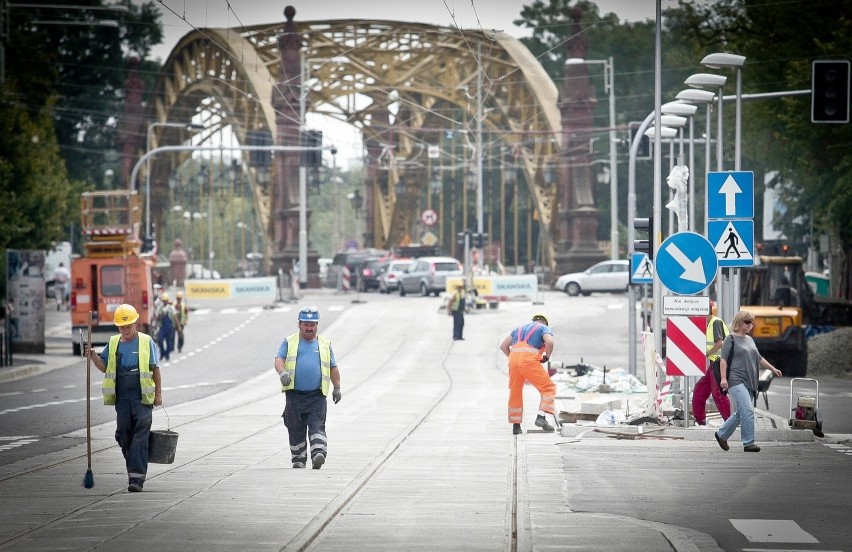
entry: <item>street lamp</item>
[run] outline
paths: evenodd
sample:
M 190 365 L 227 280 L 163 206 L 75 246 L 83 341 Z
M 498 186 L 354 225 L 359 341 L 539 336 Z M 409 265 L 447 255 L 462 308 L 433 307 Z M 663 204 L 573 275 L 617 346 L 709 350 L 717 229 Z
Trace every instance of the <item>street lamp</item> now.
M 608 94 L 609 104 L 609 158 L 611 215 L 610 220 L 610 238 L 611 242 L 610 253 L 611 260 L 617 260 L 619 236 L 618 229 L 618 195 L 617 191 L 618 183 L 617 158 L 616 146 L 617 142 L 615 112 L 614 71 L 613 57 L 609 57 L 608 60 L 586 60 L 579 58 L 570 58 L 566 60 L 565 65 L 580 64 L 602 64 L 604 69 L 604 92 Z
M 693 103 L 704 103 L 706 107 L 705 155 L 705 163 L 704 167 L 705 179 L 704 185 L 705 199 L 705 207 L 707 204 L 707 191 L 706 174 L 710 171 L 711 159 L 711 129 L 712 125 L 711 116 L 711 105 L 715 96 L 712 92 L 703 90 L 691 89 L 684 89 L 676 95 L 677 100 Z M 694 212 L 694 197 L 692 197 L 690 218 L 694 220 L 693 216 Z M 704 234 L 707 235 L 707 218 L 705 215 L 704 220 Z
M 722 171 L 723 157 L 723 97 L 722 90 L 727 80 L 725 76 L 707 73 L 699 73 L 689 76 L 684 82 L 686 85 L 697 88 L 715 88 L 719 91 L 717 96 L 718 112 L 717 139 L 717 171 Z
M 152 149 L 151 142 L 151 131 L 157 127 L 162 127 L 183 128 L 189 131 L 199 131 L 205 128 L 201 125 L 190 123 L 191 124 L 164 121 L 166 122 L 154 122 L 148 125 L 146 132 L 146 153 Z M 150 161 L 146 161 L 146 219 L 145 238 L 149 239 L 151 236 L 150 197 Z
M 734 171 L 741 171 L 741 138 L 742 116 L 742 69 L 746 60 L 745 56 L 726 53 L 713 53 L 704 57 L 700 63 L 711 69 L 718 69 L 723 67 L 736 68 L 736 105 L 735 128 L 735 160 Z M 730 319 L 739 309 L 740 283 L 739 272 L 735 268 L 732 280 L 723 279 L 718 287 L 722 291 L 721 312 L 724 319 Z M 723 101 L 720 94 L 720 106 Z
M 735 171 L 740 171 L 741 155 L 741 139 L 742 105 L 742 70 L 747 57 L 739 55 L 726 53 L 715 53 L 706 56 L 702 59 L 701 63 L 707 67 L 713 69 L 718 69 L 723 67 L 736 68 L 736 109 L 735 132 Z

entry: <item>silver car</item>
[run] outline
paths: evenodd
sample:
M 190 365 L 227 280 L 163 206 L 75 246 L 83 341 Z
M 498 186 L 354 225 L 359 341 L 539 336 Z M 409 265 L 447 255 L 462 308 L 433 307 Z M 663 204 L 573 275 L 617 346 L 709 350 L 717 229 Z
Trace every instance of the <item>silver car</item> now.
M 463 266 L 457 259 L 450 257 L 422 257 L 415 260 L 399 278 L 399 295 L 404 296 L 408 293 L 419 293 L 424 296 L 431 294 L 438 296 L 446 287 L 446 276 L 463 276 Z
M 390 293 L 398 290 L 399 276 L 414 262 L 410 259 L 391 260 L 379 275 L 378 279 L 379 293 Z
M 593 292 L 626 292 L 629 282 L 629 263 L 625 260 L 616 260 L 612 261 L 604 261 L 596 264 L 582 272 L 566 274 L 558 278 L 552 288 L 563 291 L 571 296 L 582 295 L 586 296 Z

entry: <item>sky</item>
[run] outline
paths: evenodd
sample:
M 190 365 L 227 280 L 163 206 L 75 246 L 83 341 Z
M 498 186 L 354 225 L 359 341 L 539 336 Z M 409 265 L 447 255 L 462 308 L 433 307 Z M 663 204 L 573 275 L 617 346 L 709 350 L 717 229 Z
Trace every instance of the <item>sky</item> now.
M 525 36 L 529 32 L 513 25 L 513 20 L 519 17 L 523 5 L 532 3 L 532 0 L 366 0 L 358 2 L 350 0 L 287 0 L 280 2 L 273 0 L 156 0 L 162 14 L 162 22 L 164 26 L 164 43 L 154 48 L 153 55 L 164 61 L 178 41 L 194 27 L 234 27 L 273 22 L 284 21 L 283 10 L 286 5 L 293 5 L 296 10 L 296 20 L 353 19 L 382 19 L 410 21 L 465 28 L 497 29 L 516 37 Z M 655 18 L 656 0 L 598 0 L 597 4 L 601 13 L 615 12 L 620 18 L 630 21 L 638 21 Z M 663 9 L 677 4 L 674 0 L 662 0 Z

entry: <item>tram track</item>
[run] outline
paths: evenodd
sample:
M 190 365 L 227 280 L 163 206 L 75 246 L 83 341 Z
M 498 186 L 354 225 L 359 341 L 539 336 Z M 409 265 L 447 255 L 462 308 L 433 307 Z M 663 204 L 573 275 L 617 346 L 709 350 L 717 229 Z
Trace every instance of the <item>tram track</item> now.
M 398 460 L 406 444 L 427 424 L 434 426 L 437 422 L 431 419 L 455 391 L 455 379 L 461 375 L 446 362 L 453 351 L 451 342 L 437 342 L 431 348 L 432 358 L 438 362 L 430 362 L 429 385 L 422 386 L 429 392 L 420 396 L 416 412 L 407 412 L 406 422 L 362 468 L 326 502 L 294 536 L 283 539 L 279 550 L 305 550 L 322 549 L 324 540 L 333 537 L 337 524 L 366 492 L 370 491 L 385 470 Z M 396 339 L 390 347 L 385 344 L 380 361 L 370 365 L 370 369 L 360 373 L 360 380 L 346 388 L 346 399 L 351 401 L 372 393 L 371 384 L 380 378 L 397 378 L 406 382 L 417 374 L 418 368 L 412 368 L 405 352 L 424 337 L 422 327 L 412 323 L 402 339 Z M 526 530 L 523 504 L 519 499 L 522 483 L 518 473 L 523 469 L 523 440 L 507 436 L 501 439 L 508 466 L 505 492 L 506 508 L 503 549 L 511 551 L 522 549 Z M 149 481 L 166 480 L 173 472 L 190 470 L 225 452 L 281 428 L 280 417 L 271 423 L 262 423 L 232 439 L 178 465 L 165 467 L 149 477 Z M 51 528 L 55 529 L 83 513 L 96 512 L 111 500 L 120 500 L 125 490 L 120 489 L 91 499 L 73 509 L 47 519 L 0 542 L 0 550 Z M 194 425 L 201 425 L 219 416 L 240 415 L 241 411 L 261 401 L 274 399 L 280 392 L 270 392 L 175 423 L 170 427 L 190 435 Z M 348 346 L 340 349 L 335 341 L 335 352 L 339 362 L 355 362 L 356 349 L 372 346 L 369 335 L 377 331 L 377 323 L 359 325 L 356 337 L 352 337 Z M 81 466 L 86 455 L 78 454 L 0 478 L 0 484 L 66 465 Z M 277 455 L 288 456 L 289 451 L 285 441 L 278 451 L 257 460 L 257 464 Z M 117 445 L 94 449 L 93 455 L 116 454 Z M 196 497 L 202 491 L 174 503 L 173 508 Z M 109 539 L 94 547 L 115 545 Z M 233 477 L 238 471 L 224 477 Z M 281 439 L 278 435 L 269 440 Z

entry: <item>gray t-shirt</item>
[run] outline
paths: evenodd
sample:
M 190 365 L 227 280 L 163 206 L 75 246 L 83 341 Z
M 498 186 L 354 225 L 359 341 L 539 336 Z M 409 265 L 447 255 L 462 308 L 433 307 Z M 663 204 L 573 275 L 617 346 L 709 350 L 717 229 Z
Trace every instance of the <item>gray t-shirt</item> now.
M 755 395 L 758 387 L 758 372 L 761 356 L 752 338 L 748 335 L 740 336 L 732 334 L 724 342 L 720 353 L 722 358 L 727 360 L 732 346 L 734 346 L 734 353 L 729 366 L 727 377 L 729 388 L 742 383 Z M 731 337 L 734 341 L 732 345 Z

